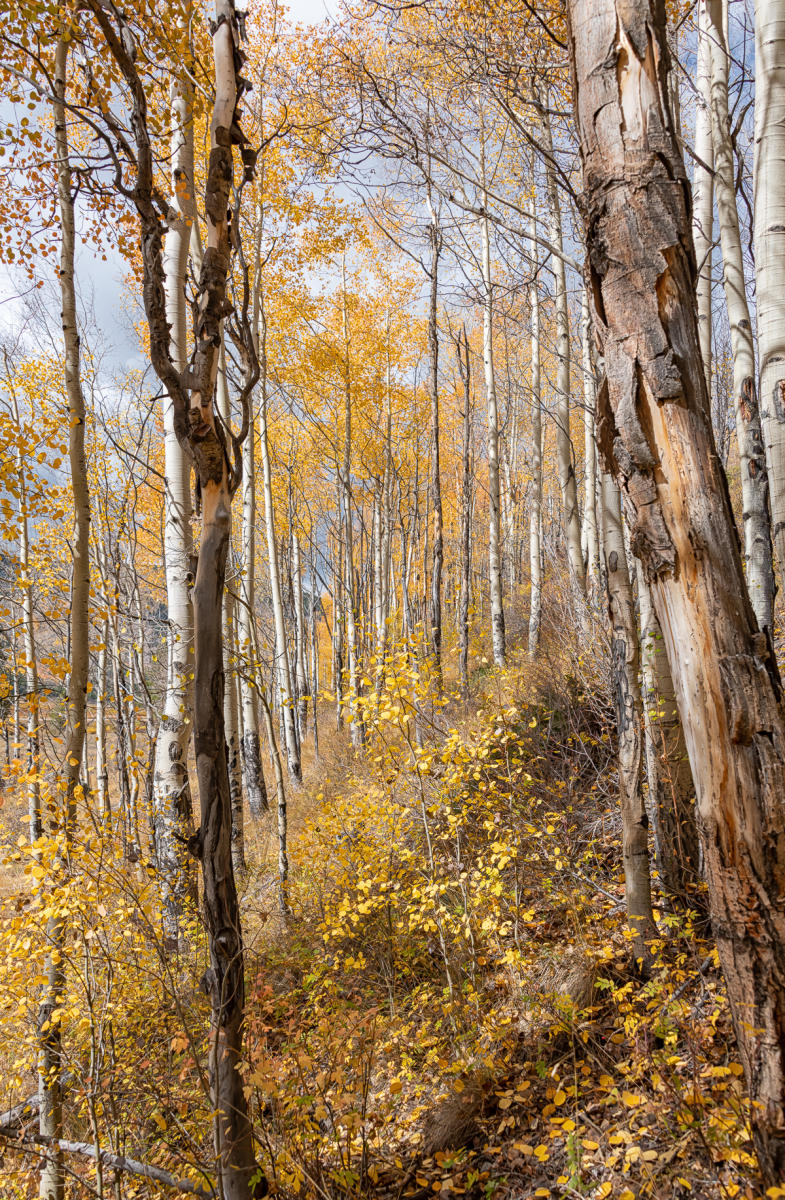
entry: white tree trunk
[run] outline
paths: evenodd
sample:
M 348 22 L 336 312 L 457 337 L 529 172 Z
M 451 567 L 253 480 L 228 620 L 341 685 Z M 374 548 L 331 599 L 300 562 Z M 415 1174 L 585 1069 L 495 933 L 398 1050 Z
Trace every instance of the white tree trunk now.
M 528 631 L 528 652 L 530 659 L 535 657 L 539 647 L 541 619 L 542 587 L 541 530 L 543 478 L 542 449 L 542 431 L 539 294 L 535 260 L 532 264 L 532 279 L 529 289 L 529 299 L 531 319 L 531 412 L 532 434 L 532 494 L 529 527 L 530 604 Z M 530 222 L 533 251 L 536 244 L 536 218 L 532 216 Z
M 299 538 L 296 532 L 292 534 L 292 578 L 294 594 L 295 622 L 295 663 L 297 687 L 297 715 L 299 739 L 301 746 L 307 731 L 308 696 L 308 678 L 306 666 L 306 635 L 304 615 L 301 559 Z
M 785 0 L 757 0 L 755 7 L 755 127 L 754 230 L 761 413 L 768 469 L 773 535 L 781 584 L 785 586 Z
M 694 149 L 696 158 L 693 174 L 693 209 L 692 226 L 698 272 L 697 293 L 698 324 L 701 353 L 709 398 L 712 393 L 712 309 L 711 280 L 713 237 L 714 179 L 714 159 L 711 108 L 711 49 L 707 8 L 704 2 L 699 8 Z
M 733 362 L 733 385 L 736 428 L 741 475 L 745 572 L 750 598 L 761 630 L 772 627 L 774 588 L 766 463 L 758 408 L 752 328 L 746 292 L 738 213 L 736 203 L 734 161 L 728 109 L 728 79 L 729 59 L 725 33 L 726 15 L 725 0 L 702 0 L 708 8 L 711 72 L 711 112 L 715 175 L 715 190 L 724 268 L 724 287 L 730 327 Z
M 268 564 L 273 612 L 275 637 L 275 677 L 283 721 L 289 774 L 298 784 L 302 778 L 299 748 L 296 731 L 291 675 L 287 645 L 280 577 L 278 552 L 276 540 L 268 434 L 267 411 L 266 334 L 263 312 L 261 318 L 260 354 L 261 374 L 261 397 L 259 411 L 259 443 L 262 462 L 265 523 L 268 553 Z
M 90 581 L 89 544 L 90 502 L 85 451 L 85 403 L 81 380 L 81 365 L 74 271 L 76 235 L 66 111 L 66 73 L 69 43 L 61 39 L 56 46 L 53 109 L 61 241 L 59 269 L 64 347 L 64 377 L 68 403 L 69 457 L 75 528 L 71 539 L 73 566 L 70 611 L 70 663 L 66 714 L 67 726 L 63 772 L 65 788 L 64 805 L 60 823 L 68 846 L 75 825 L 79 774 L 83 756 L 89 661 L 89 603 Z M 52 1019 L 65 989 L 63 944 L 65 936 L 64 919 L 56 912 L 47 922 L 47 939 L 52 949 L 46 964 L 47 979 L 38 1013 L 39 1132 L 43 1137 L 58 1139 L 63 1133 L 62 1031 L 59 1019 Z M 39 1191 L 40 1200 L 63 1200 L 65 1187 L 62 1154 L 53 1147 L 42 1160 Z
M 581 547 L 581 528 L 570 425 L 570 396 L 571 388 L 569 312 L 563 246 L 561 207 L 555 173 L 552 161 L 553 150 L 551 129 L 547 111 L 542 111 L 542 125 L 546 151 L 545 167 L 547 191 L 551 222 L 551 239 L 558 252 L 552 259 L 555 282 L 557 376 L 556 450 L 567 553 L 571 579 L 574 585 L 581 593 L 585 592 L 585 570 Z
M 487 446 L 489 501 L 489 570 L 492 638 L 494 661 L 502 669 L 506 662 L 506 643 L 503 593 L 500 512 L 501 503 L 500 490 L 498 412 L 493 352 L 493 286 L 490 257 L 490 233 L 488 216 L 483 216 L 480 222 L 482 246 L 482 271 L 484 288 L 483 307 L 483 352 L 488 418 L 488 442 Z M 487 207 L 487 196 L 483 193 L 483 208 Z
M 167 676 L 163 711 L 156 742 L 153 787 L 153 817 L 165 936 L 176 943 L 183 910 L 190 892 L 192 868 L 184 845 L 193 827 L 193 807 L 188 768 L 188 750 L 193 728 L 194 623 L 192 597 L 194 564 L 191 522 L 191 465 L 176 436 L 174 404 L 166 391 L 163 398 L 164 450 L 164 559 L 167 601 Z M 175 219 L 171 220 L 164 244 L 166 314 L 171 330 L 171 357 L 178 370 L 184 370 L 187 359 L 186 273 L 193 226 L 196 222 L 194 192 L 192 87 L 184 76 L 172 82 L 170 97 L 173 130 L 170 149 L 172 168 L 170 203 Z

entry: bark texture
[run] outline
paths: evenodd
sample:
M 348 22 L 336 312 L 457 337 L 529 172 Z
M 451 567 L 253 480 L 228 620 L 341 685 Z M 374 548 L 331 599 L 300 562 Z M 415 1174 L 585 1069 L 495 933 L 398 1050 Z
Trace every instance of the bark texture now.
M 765 636 L 759 632 L 747 594 L 725 479 L 715 451 L 698 335 L 695 301 L 696 265 L 691 235 L 690 190 L 668 100 L 665 10 L 660 0 L 569 0 L 570 42 L 584 187 L 582 201 L 595 329 L 607 376 L 599 400 L 601 447 L 621 486 L 630 518 L 632 547 L 642 561 L 663 634 L 698 795 L 699 822 L 713 922 L 753 1109 L 754 1136 L 765 1180 L 773 1184 L 785 1177 L 785 814 L 781 800 L 785 786 L 785 721 L 779 677 Z
M 761 416 L 768 470 L 773 536 L 781 584 L 785 586 L 785 0 L 757 0 L 755 7 L 755 86 L 754 230 L 758 345 L 760 373 Z
M 723 280 L 729 321 L 733 362 L 733 397 L 741 478 L 744 552 L 747 586 L 759 626 L 768 630 L 772 628 L 774 588 L 767 474 L 757 395 L 752 327 L 747 297 L 735 187 L 735 168 L 728 105 L 729 56 L 726 41 L 727 9 L 725 0 L 708 0 L 708 39 L 711 68 L 711 116 L 715 174 L 714 179 L 723 263 Z
M 72 582 L 70 606 L 70 656 L 67 698 L 64 776 L 65 786 L 64 811 L 52 814 L 54 827 L 64 830 L 67 845 L 70 840 L 75 819 L 85 735 L 85 720 L 89 662 L 89 607 L 90 575 L 89 552 L 90 502 L 85 451 L 85 404 L 81 380 L 80 338 L 78 333 L 74 268 L 76 237 L 69 144 L 66 117 L 66 70 L 70 43 L 60 40 L 56 47 L 53 109 L 61 238 L 59 268 L 64 346 L 64 375 L 69 417 L 69 460 L 75 524 L 72 537 Z M 39 1046 L 39 1134 L 45 1138 L 60 1138 L 63 1127 L 62 1031 L 57 1011 L 59 998 L 65 986 L 62 947 L 66 931 L 61 917 L 55 916 L 48 921 L 47 934 L 52 951 L 46 965 L 47 980 L 38 1014 Z M 53 1145 L 42 1160 L 39 1193 L 41 1200 L 63 1200 L 65 1186 L 62 1153 Z

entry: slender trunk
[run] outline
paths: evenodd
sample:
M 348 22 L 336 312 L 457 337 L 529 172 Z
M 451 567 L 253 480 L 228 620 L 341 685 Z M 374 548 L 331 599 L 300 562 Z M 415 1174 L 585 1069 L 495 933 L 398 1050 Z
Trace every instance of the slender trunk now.
M 459 606 L 459 670 L 461 691 L 464 703 L 468 702 L 469 681 L 468 664 L 470 632 L 469 619 L 471 584 L 471 510 L 472 488 L 471 453 L 471 365 L 468 338 L 464 324 L 461 334 L 456 338 L 456 349 L 460 374 L 463 385 L 463 432 L 460 531 L 461 572 Z M 461 337 L 463 344 L 463 356 L 461 352 Z
M 106 736 L 107 684 L 107 646 L 109 638 L 109 626 L 108 617 L 102 622 L 101 637 L 97 657 L 96 703 L 96 774 L 99 818 L 102 824 L 107 825 L 111 817 L 108 760 Z
M 344 351 L 344 428 L 341 485 L 343 509 L 344 551 L 344 598 L 345 632 L 349 664 L 349 699 L 351 718 L 351 737 L 354 748 L 362 748 L 365 739 L 364 726 L 359 708 L 359 679 L 356 594 L 354 564 L 351 470 L 352 435 L 352 391 L 350 353 L 351 346 L 349 329 L 345 263 L 344 257 L 343 268 L 343 292 L 342 296 Z
M 698 271 L 697 292 L 697 315 L 701 354 L 706 382 L 707 396 L 712 397 L 712 279 L 714 184 L 714 158 L 711 105 L 711 47 L 707 6 L 705 2 L 699 5 L 699 15 L 696 84 L 697 88 L 695 115 L 695 161 L 693 169 L 693 204 L 692 227 Z
M 768 468 L 773 534 L 781 582 L 785 583 L 785 0 L 757 0 L 755 7 L 755 131 L 754 224 L 758 348 L 760 369 L 761 415 Z
M 429 612 L 430 642 L 438 694 L 442 691 L 441 647 L 442 643 L 442 578 L 444 550 L 440 457 L 440 422 L 438 372 L 439 336 L 437 320 L 438 304 L 438 275 L 442 236 L 434 208 L 429 229 L 431 247 L 430 286 L 428 317 L 428 341 L 430 357 L 429 390 L 430 394 L 431 450 L 430 497 L 433 526 L 431 553 L 431 579 Z
M 295 782 L 300 783 L 302 779 L 300 758 L 295 721 L 294 700 L 286 636 L 273 502 L 271 465 L 269 452 L 267 407 L 266 331 L 265 318 L 262 310 L 261 315 L 260 359 L 261 365 L 261 395 L 259 411 L 259 442 L 262 461 L 265 520 L 268 552 L 268 563 L 275 636 L 275 667 L 276 689 L 281 708 L 289 775 Z
M 278 837 L 278 884 L 279 908 L 284 919 L 288 917 L 290 910 L 288 896 L 287 808 L 284 777 L 271 713 L 265 692 L 263 690 L 260 697 L 276 784 L 277 829 Z
M 648 822 L 642 789 L 642 703 L 638 676 L 640 661 L 634 599 L 625 550 L 619 491 L 612 475 L 602 474 L 605 563 L 612 638 L 612 668 L 616 707 L 625 894 L 628 922 L 632 933 L 635 956 L 645 965 L 650 957 L 646 941 L 657 935 L 652 910 L 650 870 L 648 850 Z
M 674 683 L 695 785 L 711 915 L 752 1105 L 753 1132 L 765 1183 L 775 1185 L 785 1176 L 785 927 L 781 899 L 785 891 L 785 810 L 785 715 L 779 676 L 766 635 L 759 633 L 746 589 L 726 482 L 714 446 L 696 317 L 696 266 L 691 239 L 688 182 L 667 99 L 668 56 L 663 6 L 640 0 L 626 7 L 613 0 L 569 0 L 576 109 L 585 190 L 582 198 L 595 329 L 607 374 L 600 397 L 601 446 L 624 491 L 631 522 L 631 541 L 650 585 Z
M 292 570 L 294 594 L 295 626 L 295 658 L 297 689 L 297 709 L 298 733 L 301 744 L 307 733 L 308 693 L 308 682 L 306 666 L 306 640 L 303 599 L 301 560 L 299 538 L 296 532 L 292 534 Z
M 551 239 L 558 252 L 552 259 L 555 286 L 557 376 L 556 451 L 568 561 L 572 583 L 581 593 L 585 593 L 585 571 L 581 547 L 581 529 L 570 422 L 571 369 L 570 362 L 570 328 L 565 265 L 563 257 L 563 243 L 561 207 L 553 161 L 553 149 L 550 121 L 544 109 L 541 113 L 546 152 L 545 167 L 547 192 L 551 223 Z
M 259 727 L 259 706 L 253 649 L 255 642 L 252 626 L 255 620 L 256 584 L 256 543 L 255 414 L 252 402 L 249 409 L 249 428 L 243 447 L 242 518 L 242 554 L 243 572 L 241 584 L 241 600 L 237 612 L 238 649 L 240 662 L 239 678 L 242 713 L 242 756 L 243 778 L 251 816 L 257 820 L 269 807 L 265 780 L 262 766 Z
M 487 215 L 481 218 L 482 268 L 484 289 L 483 308 L 483 353 L 488 413 L 489 546 L 489 568 L 492 636 L 494 660 L 498 667 L 504 668 L 506 660 L 506 639 L 503 601 L 502 562 L 500 527 L 500 497 L 498 409 L 493 354 L 493 286 L 491 273 L 489 220 Z M 483 192 L 482 207 L 487 207 L 487 198 Z
M 153 821 L 165 940 L 175 946 L 180 939 L 180 926 L 195 885 L 185 846 L 193 830 L 193 805 L 188 768 L 188 754 L 193 722 L 194 619 L 191 593 L 194 567 L 191 521 L 191 463 L 176 434 L 174 402 L 166 392 L 162 400 L 164 436 L 164 559 L 167 606 L 167 671 L 163 710 L 156 741 L 153 787 Z M 194 179 L 193 87 L 184 75 L 173 80 L 170 93 L 172 119 L 170 204 L 174 215 L 165 237 L 163 257 L 166 315 L 170 328 L 170 354 L 178 371 L 185 369 L 187 358 L 186 277 L 192 224 L 195 220 Z
M 33 845 L 43 833 L 41 809 L 39 709 L 37 659 L 30 557 L 26 483 L 23 458 L 20 450 L 17 455 L 18 521 L 20 587 L 22 594 L 22 610 L 25 686 L 27 705 L 27 786 L 29 831 L 30 841 Z M 11 401 L 14 420 L 21 434 L 20 417 L 15 391 L 11 388 Z
M 715 175 L 715 190 L 724 268 L 723 276 L 733 358 L 733 390 L 741 479 L 744 552 L 747 586 L 760 629 L 772 629 L 774 589 L 767 474 L 757 395 L 752 327 L 747 300 L 738 214 L 736 203 L 734 162 L 728 107 L 728 81 L 729 59 L 725 33 L 727 0 L 702 0 L 708 7 L 711 72 L 711 112 Z
M 582 332 L 584 390 L 584 469 L 585 473 L 583 526 L 586 550 L 587 586 L 590 595 L 594 595 L 599 584 L 599 552 L 597 523 L 595 413 L 595 384 L 590 337 L 590 317 L 585 288 L 582 294 L 581 326 Z
M 61 240 L 59 268 L 64 346 L 64 372 L 69 418 L 69 459 L 75 528 L 72 537 L 72 582 L 70 608 L 70 649 L 64 777 L 65 786 L 64 807 L 59 823 L 68 846 L 73 835 L 84 743 L 89 661 L 89 604 L 90 582 L 89 547 L 90 502 L 85 453 L 85 404 L 80 375 L 80 342 L 77 322 L 74 268 L 75 254 L 75 224 L 66 112 L 66 77 L 69 43 L 63 39 L 56 46 L 53 108 Z M 46 1138 L 62 1138 L 63 1130 L 62 1034 L 58 1006 L 65 987 L 63 949 L 66 933 L 63 917 L 54 914 L 47 923 L 47 938 L 51 949 L 46 968 L 47 979 L 38 1016 L 39 1042 L 39 1133 Z M 42 1160 L 39 1194 L 42 1200 L 64 1200 L 64 1170 L 61 1152 L 51 1147 Z
M 531 405 L 532 427 L 532 495 L 529 534 L 529 557 L 531 588 L 528 633 L 528 653 L 530 658 L 535 658 L 539 649 L 542 599 L 542 562 L 541 543 L 543 476 L 542 447 L 542 415 L 540 349 L 540 322 L 538 268 L 535 260 L 532 265 L 532 279 L 529 289 L 529 298 L 531 318 Z M 533 215 L 530 222 L 533 250 L 536 246 L 536 220 Z

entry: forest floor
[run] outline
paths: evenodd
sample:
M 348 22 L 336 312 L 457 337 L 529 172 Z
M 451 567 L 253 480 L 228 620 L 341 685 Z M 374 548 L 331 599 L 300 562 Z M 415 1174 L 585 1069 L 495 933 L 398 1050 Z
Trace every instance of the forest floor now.
M 657 906 L 658 934 L 645 978 L 635 966 L 626 929 L 608 656 L 600 621 L 580 643 L 564 634 L 568 618 L 556 612 L 535 668 L 520 657 L 502 680 L 486 666 L 473 680 L 469 704 L 452 695 L 433 705 L 431 682 L 404 655 L 389 659 L 387 686 L 378 697 L 369 678 L 364 712 L 366 754 L 353 752 L 347 730 L 335 731 L 333 706 L 320 704 L 320 758 L 306 760 L 304 787 L 289 796 L 290 914 L 279 914 L 275 816 L 247 829 L 248 869 L 241 884 L 248 967 L 247 1080 L 261 1143 L 258 1156 L 280 1196 L 423 1198 L 432 1194 L 480 1197 L 706 1198 L 763 1196 L 749 1136 L 748 1106 L 716 955 L 698 895 L 693 910 Z M 119 1104 L 129 1153 L 197 1178 L 196 1162 L 209 1163 L 209 1107 L 200 1085 L 205 1006 L 198 989 L 204 946 L 175 968 L 158 957 L 141 874 L 132 901 L 116 885 L 109 895 L 106 859 L 82 887 L 81 911 L 102 914 L 130 949 L 109 951 L 117 1062 L 105 1072 L 104 1112 Z M 19 1002 L 35 951 L 29 948 L 4 969 L 0 1061 L 9 1096 L 32 1081 L 20 1067 L 31 1047 L 33 1005 Z M 22 856 L 6 863 L 4 937 L 18 930 L 18 890 L 30 886 Z M 19 798 L 9 786 L 1 814 L 12 844 L 24 830 Z M 87 1034 L 73 1055 L 76 1076 L 89 1078 Z M 34 1164 L 21 1163 L 12 1195 L 26 1195 Z M 121 1195 L 153 1195 L 147 1182 L 128 1182 Z M 85 1133 L 87 1100 L 73 1132 Z M 81 1028 L 74 1003 L 72 1027 L 76 1043 Z

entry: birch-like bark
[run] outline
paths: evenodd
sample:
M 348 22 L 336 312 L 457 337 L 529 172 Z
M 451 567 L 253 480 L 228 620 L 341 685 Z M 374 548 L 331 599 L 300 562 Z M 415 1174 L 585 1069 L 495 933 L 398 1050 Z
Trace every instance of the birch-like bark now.
M 537 261 L 532 259 L 532 278 L 529 288 L 529 299 L 531 320 L 531 395 L 532 447 L 532 494 L 529 527 L 530 604 L 528 628 L 528 654 L 531 659 L 535 658 L 539 649 L 542 599 L 542 564 L 541 541 L 543 478 L 542 445 L 542 410 L 541 387 L 539 288 Z M 533 214 L 530 221 L 533 253 L 536 245 L 536 219 Z
M 350 354 L 351 346 L 349 326 L 345 260 L 345 255 L 342 266 L 342 304 L 344 351 L 344 410 L 343 455 L 341 471 L 341 498 L 343 506 L 344 560 L 344 576 L 343 583 L 344 597 L 345 637 L 348 659 L 349 704 L 351 719 L 351 736 L 353 747 L 360 748 L 364 745 L 365 737 L 364 725 L 359 707 L 358 635 L 354 559 L 351 473 L 352 435 L 352 383 Z
M 59 823 L 68 846 L 73 834 L 84 744 L 89 662 L 89 605 L 90 583 L 89 544 L 90 503 L 85 452 L 85 404 L 81 381 L 80 339 L 77 322 L 74 268 L 76 235 L 66 111 L 66 78 L 69 44 L 65 39 L 58 41 L 55 54 L 53 113 L 61 242 L 59 269 L 64 347 L 64 377 L 69 419 L 69 458 L 74 518 L 72 539 L 72 583 L 70 605 L 70 655 L 67 697 L 65 759 L 63 770 L 65 787 L 64 808 Z M 51 948 L 46 967 L 47 979 L 38 1015 L 39 1134 L 45 1138 L 59 1139 L 63 1131 L 63 1080 L 62 1033 L 59 1012 L 60 998 L 65 988 L 63 947 L 65 935 L 63 918 L 54 914 L 47 923 L 47 938 Z M 52 1146 L 42 1159 L 39 1193 L 41 1200 L 64 1200 L 64 1171 L 61 1151 Z
M 542 128 L 546 152 L 545 165 L 546 188 L 551 222 L 551 239 L 558 252 L 552 259 L 555 284 L 556 339 L 557 369 L 556 454 L 562 501 L 562 511 L 570 576 L 573 586 L 581 592 L 585 593 L 585 570 L 581 546 L 581 528 L 570 421 L 571 372 L 569 315 L 565 265 L 564 261 L 561 206 L 553 162 L 553 147 L 550 121 L 546 110 L 541 110 Z
M 306 665 L 306 635 L 304 613 L 300 546 L 298 534 L 293 530 L 292 537 L 292 572 L 294 596 L 295 626 L 295 664 L 297 688 L 297 715 L 299 739 L 301 746 L 307 732 L 308 700 L 308 679 Z
M 641 558 L 661 626 L 696 787 L 701 839 L 711 915 L 752 1107 L 751 1124 L 765 1185 L 777 1185 L 785 1175 L 785 921 L 781 899 L 785 891 L 785 710 L 778 670 L 749 602 L 726 482 L 715 448 L 699 342 L 695 298 L 697 268 L 691 238 L 688 179 L 668 102 L 665 12 L 660 0 L 569 0 L 570 46 L 584 189 L 581 204 L 585 224 L 594 325 L 606 376 L 599 398 L 600 445 L 624 492 L 634 553 Z
M 738 212 L 736 204 L 734 160 L 728 108 L 728 81 L 729 59 L 725 33 L 727 0 L 701 0 L 707 5 L 711 71 L 711 116 L 714 153 L 715 191 L 724 270 L 723 277 L 733 356 L 733 392 L 741 479 L 744 552 L 747 586 L 760 629 L 771 629 L 773 617 L 774 577 L 772 558 L 767 473 L 757 394 L 752 326 L 746 292 Z
M 432 519 L 431 578 L 429 613 L 430 643 L 435 672 L 435 681 L 438 693 L 442 693 L 442 670 L 441 657 L 442 635 L 442 579 L 444 552 L 443 517 L 441 486 L 439 384 L 438 379 L 439 335 L 437 319 L 438 311 L 438 277 L 442 238 L 436 211 L 431 205 L 431 219 L 429 230 L 431 250 L 429 307 L 428 312 L 428 341 L 430 361 L 429 391 L 430 397 L 431 445 L 430 502 Z
M 785 0 L 755 0 L 755 148 L 754 171 L 754 231 L 758 348 L 760 371 L 761 416 L 767 461 L 774 541 L 781 585 L 785 586 Z
M 698 271 L 697 294 L 697 315 L 701 354 L 709 398 L 712 393 L 712 280 L 714 189 L 714 159 L 711 106 L 711 46 L 707 4 L 702 2 L 699 6 L 694 141 L 695 156 L 692 185 L 693 199 L 692 227 Z
M 642 703 L 639 682 L 639 646 L 633 594 L 625 550 L 619 490 L 612 476 L 604 472 L 602 482 L 605 563 L 612 638 L 612 669 L 615 697 L 618 743 L 619 777 L 626 910 L 636 956 L 645 966 L 650 956 L 646 941 L 657 935 L 652 910 L 650 870 L 648 850 L 648 819 L 643 797 L 643 754 Z
M 255 621 L 256 581 L 256 493 L 255 458 L 256 418 L 252 399 L 250 406 L 248 434 L 243 445 L 242 520 L 242 562 L 241 601 L 237 609 L 237 636 L 241 667 L 239 674 L 240 700 L 242 711 L 242 756 L 243 780 L 251 816 L 257 820 L 269 807 L 261 757 L 258 692 L 256 688 L 253 649 L 255 642 L 252 626 Z M 252 328 L 258 329 L 258 320 Z
M 259 417 L 259 445 L 262 463 L 265 526 L 268 552 L 268 567 L 273 611 L 275 652 L 275 678 L 282 716 L 289 776 L 298 784 L 302 778 L 299 746 L 295 722 L 294 700 L 285 626 L 272 490 L 272 474 L 269 450 L 267 408 L 266 320 L 262 306 L 260 306 L 259 354 L 261 371 Z
M 499 438 L 498 408 L 493 353 L 493 286 L 490 256 L 490 231 L 488 215 L 480 218 L 482 276 L 483 280 L 483 351 L 488 417 L 488 446 L 487 450 L 489 499 L 489 572 L 492 640 L 494 660 L 497 667 L 504 668 L 506 661 L 506 641 L 503 593 L 500 511 Z M 482 208 L 487 209 L 487 196 L 483 190 Z M 484 153 L 481 169 L 484 176 Z
M 167 392 L 162 399 L 164 436 L 164 559 L 167 606 L 167 672 L 163 711 L 157 735 L 153 784 L 153 823 L 161 894 L 164 935 L 168 941 L 176 945 L 189 896 L 193 891 L 191 872 L 185 847 L 193 828 L 193 806 L 188 767 L 188 751 L 193 728 L 194 614 L 191 594 L 194 568 L 191 522 L 191 463 L 176 434 L 174 402 Z M 186 273 L 193 226 L 196 221 L 194 177 L 193 86 L 184 74 L 174 79 L 169 93 L 172 122 L 170 207 L 173 215 L 164 240 L 163 259 L 166 317 L 170 327 L 170 354 L 177 371 L 185 369 L 187 358 Z
M 29 526 L 26 479 L 21 448 L 17 454 L 19 578 L 19 586 L 22 596 L 22 615 L 25 685 L 27 705 L 27 789 L 29 834 L 31 845 L 43 834 L 41 807 L 39 706 L 37 661 L 33 593 L 29 547 Z M 14 387 L 9 386 L 13 418 L 21 436 L 20 414 Z
M 111 818 L 111 807 L 109 787 L 109 776 L 106 731 L 107 691 L 107 648 L 109 637 L 109 625 L 108 618 L 104 618 L 101 629 L 100 642 L 97 655 L 96 706 L 96 775 L 99 818 L 104 825 L 108 824 Z
M 463 409 L 462 413 L 463 435 L 460 522 L 460 586 L 458 623 L 460 687 L 464 703 L 468 702 L 469 686 L 468 666 L 470 633 L 469 618 L 471 587 L 471 511 L 472 489 L 471 450 L 471 365 L 468 336 L 464 325 L 456 340 L 456 351 L 460 375 L 463 386 Z

